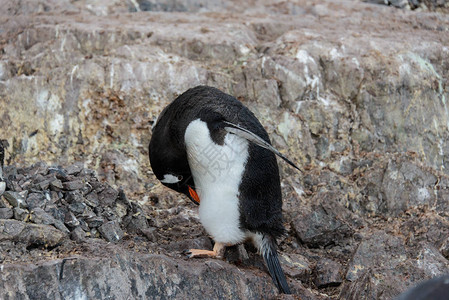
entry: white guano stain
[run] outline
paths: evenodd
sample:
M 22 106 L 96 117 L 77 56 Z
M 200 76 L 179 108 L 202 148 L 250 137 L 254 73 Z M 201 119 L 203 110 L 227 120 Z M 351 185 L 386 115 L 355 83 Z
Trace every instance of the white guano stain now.
M 114 63 L 111 64 L 110 73 L 110 88 L 113 88 L 113 84 L 114 72 Z
M 74 75 L 78 68 L 78 65 L 75 65 L 72 69 L 70 77 L 70 85 L 73 90 L 73 79 Z

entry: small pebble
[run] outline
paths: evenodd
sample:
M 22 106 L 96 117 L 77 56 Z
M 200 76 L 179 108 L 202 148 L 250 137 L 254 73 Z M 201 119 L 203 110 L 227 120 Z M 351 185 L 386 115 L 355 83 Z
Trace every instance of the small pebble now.
M 29 212 L 28 210 L 17 207 L 16 206 L 13 210 L 14 219 L 21 221 L 27 221 L 27 220 L 29 217 Z
M 67 190 L 72 191 L 82 189 L 84 186 L 84 182 L 81 180 L 74 180 L 76 181 L 72 181 L 64 182 L 62 185 L 64 190 Z
M 124 234 L 119 225 L 114 221 L 110 221 L 100 226 L 98 230 L 105 239 L 110 242 L 116 242 L 120 241 Z
M 86 234 L 84 230 L 80 227 L 76 227 L 71 233 L 70 236 L 71 239 L 79 243 L 84 241 L 86 238 Z

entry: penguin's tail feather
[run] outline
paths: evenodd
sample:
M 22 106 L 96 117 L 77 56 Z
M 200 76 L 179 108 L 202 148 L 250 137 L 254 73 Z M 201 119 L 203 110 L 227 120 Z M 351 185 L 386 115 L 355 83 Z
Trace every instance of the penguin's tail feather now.
M 282 294 L 292 294 L 289 287 L 285 276 L 280 264 L 278 257 L 275 240 L 271 236 L 263 235 L 262 242 L 259 248 L 262 255 L 264 259 L 274 283 Z

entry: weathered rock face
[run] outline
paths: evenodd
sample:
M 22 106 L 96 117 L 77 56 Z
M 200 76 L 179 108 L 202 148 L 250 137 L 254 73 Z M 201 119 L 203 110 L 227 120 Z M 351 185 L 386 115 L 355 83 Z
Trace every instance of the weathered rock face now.
M 275 290 L 263 283 L 270 280 L 267 276 L 255 275 L 253 271 L 249 271 L 249 277 L 258 279 L 255 283 L 248 279 L 246 274 L 241 272 L 235 267 L 220 261 L 211 260 L 192 262 L 187 265 L 162 255 L 151 255 L 131 254 L 109 246 L 106 258 L 88 258 L 75 256 L 64 259 L 53 260 L 39 265 L 15 266 L 9 265 L 4 267 L 2 271 L 2 291 L 8 292 L 3 299 L 104 299 L 108 298 L 121 299 L 200 299 L 207 295 L 231 299 L 260 299 L 261 295 L 268 297 L 275 297 Z M 15 290 L 7 288 L 14 285 L 22 287 Z M 217 289 L 217 282 L 225 283 Z M 259 286 L 259 290 L 254 289 Z
M 271 298 L 277 294 L 260 260 L 250 251 L 248 258 L 229 259 L 232 263 L 211 260 L 188 261 L 179 253 L 186 248 L 213 246 L 197 219 L 195 208 L 182 197 L 163 188 L 152 175 L 147 156 L 152 125 L 165 105 L 186 89 L 201 84 L 213 85 L 237 97 L 255 113 L 269 133 L 274 145 L 305 170 L 302 175 L 281 162 L 285 222 L 289 234 L 280 242 L 281 258 L 294 291 L 305 299 L 319 299 L 325 295 L 349 299 L 375 298 L 390 299 L 418 281 L 444 273 L 449 266 L 449 115 L 448 102 L 449 60 L 449 20 L 446 1 L 389 1 L 391 5 L 416 9 L 409 11 L 355 1 L 217 1 L 0 1 L 0 141 L 5 147 L 5 166 L 0 178 L 0 257 L 3 297 L 33 299 L 50 296 L 47 291 L 59 291 L 55 299 L 76 297 L 187 298 L 214 291 L 217 298 Z M 39 280 L 46 277 L 44 290 Z M 114 244 L 106 247 L 105 240 Z

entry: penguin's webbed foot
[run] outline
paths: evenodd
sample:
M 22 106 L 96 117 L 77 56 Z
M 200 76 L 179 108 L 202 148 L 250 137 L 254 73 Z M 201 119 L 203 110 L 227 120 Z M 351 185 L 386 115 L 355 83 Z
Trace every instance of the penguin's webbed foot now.
M 214 258 L 218 257 L 217 253 L 214 253 L 216 252 L 210 250 L 196 249 L 189 249 L 184 252 L 187 256 L 189 258 Z
M 213 250 L 193 249 L 186 250 L 184 253 L 186 254 L 188 258 L 223 258 L 224 253 L 225 249 L 225 244 L 220 243 L 216 242 L 214 246 Z

